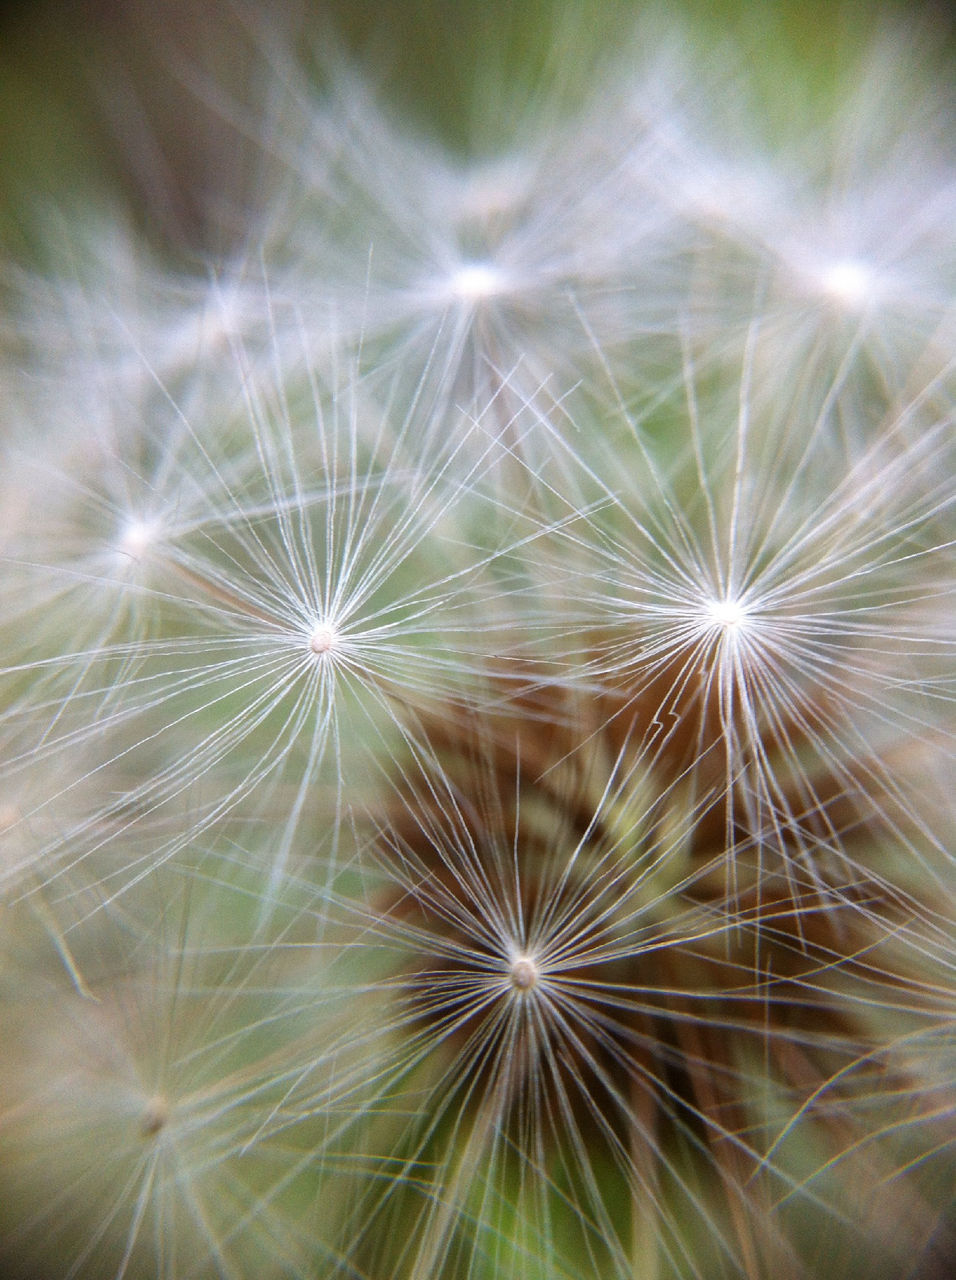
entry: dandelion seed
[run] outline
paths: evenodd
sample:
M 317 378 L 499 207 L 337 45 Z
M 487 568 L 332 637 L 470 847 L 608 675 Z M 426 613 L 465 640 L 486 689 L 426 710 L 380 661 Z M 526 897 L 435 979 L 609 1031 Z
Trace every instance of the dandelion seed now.
M 319 916 L 302 912 L 303 894 L 273 904 L 272 923 L 251 946 L 244 921 L 263 887 L 263 874 L 234 852 L 230 860 L 206 855 L 185 874 L 173 871 L 127 897 L 125 913 L 88 924 L 81 943 L 85 956 L 99 955 L 91 1001 L 29 957 L 18 960 L 17 979 L 47 1010 L 43 1019 L 10 1007 L 12 1042 L 0 1061 L 0 1086 L 8 1106 L 0 1132 L 0 1263 L 19 1274 L 26 1263 L 48 1275 L 68 1264 L 83 1277 L 168 1275 L 168 1255 L 188 1248 L 191 1266 L 233 1276 L 321 1273 L 326 1247 L 286 1201 L 315 1189 L 316 1150 L 332 1143 L 329 1120 L 283 1128 L 281 1119 L 302 1078 L 327 1089 L 330 1113 L 338 1087 L 330 1059 L 338 1066 L 343 1106 L 356 1054 L 341 1039 L 344 1026 L 360 1044 L 365 1013 L 344 1000 L 328 956 L 349 950 L 331 936 L 328 949 L 313 946 Z M 358 1050 L 367 1071 L 374 1048 L 374 1036 Z M 270 1117 L 280 1136 L 269 1138 Z
M 593 813 L 586 795 L 602 752 L 594 751 L 588 771 L 561 759 L 565 737 L 556 720 L 543 725 L 478 726 L 479 742 L 439 727 L 442 761 L 421 762 L 425 779 L 406 769 L 393 808 L 395 827 L 381 830 L 374 845 L 389 909 L 356 909 L 362 931 L 395 958 L 396 1019 L 406 1032 L 384 1061 L 383 1091 L 406 1110 L 410 1097 L 421 1097 L 419 1114 L 406 1122 L 404 1178 L 381 1193 L 370 1187 L 350 1226 L 355 1253 L 373 1271 L 382 1262 L 374 1222 L 415 1220 L 414 1247 L 404 1266 L 417 1275 L 453 1258 L 465 1268 L 487 1249 L 486 1233 L 502 1228 L 495 1205 L 515 1200 L 532 1239 L 548 1240 L 554 1272 L 587 1255 L 596 1275 L 632 1276 L 635 1252 L 676 1274 L 704 1275 L 691 1237 L 702 1229 L 729 1276 L 752 1264 L 757 1275 L 792 1258 L 795 1246 L 769 1208 L 776 1194 L 799 1200 L 826 1165 L 801 1166 L 805 1148 L 849 1161 L 870 1109 L 858 1063 L 880 1039 L 873 1023 L 873 981 L 891 1000 L 900 971 L 870 955 L 831 970 L 827 957 L 853 953 L 864 922 L 849 898 L 821 903 L 810 879 L 796 885 L 761 869 L 752 849 L 733 904 L 721 891 L 719 831 L 708 854 L 678 791 L 653 795 L 653 813 L 636 811 L 637 780 L 612 772 Z M 933 1003 L 902 998 L 895 1005 L 902 1021 L 924 1031 L 938 1015 Z M 548 1232 L 567 1184 L 576 1191 L 562 1246 Z M 760 1138 L 768 1096 L 788 1121 L 766 1151 Z M 816 1209 L 847 1245 L 857 1232 L 821 1199 Z M 816 1116 L 814 1090 L 827 1093 L 840 1126 Z M 543 774 L 529 775 L 514 752 L 535 753 Z M 629 1209 L 630 1226 L 607 1210 L 606 1196 Z M 717 1178 L 721 1196 L 701 1196 L 701 1181 Z M 502 1000 L 501 965 L 516 999 Z M 428 1167 L 428 1192 L 417 1195 L 417 1177 Z M 887 1068 L 910 1080 L 904 1063 Z
M 36 643 L 0 675 L 10 690 L 34 673 L 45 694 L 8 699 L 3 721 L 34 737 L 33 753 L 24 745 L 0 769 L 20 772 L 40 760 L 82 758 L 92 735 L 112 741 L 112 766 L 134 781 L 39 850 L 33 865 L 47 867 L 48 884 L 81 863 L 108 862 L 109 848 L 134 824 L 143 831 L 143 847 L 132 866 L 103 870 L 115 894 L 251 800 L 263 804 L 287 784 L 289 798 L 272 861 L 277 884 L 286 870 L 318 782 L 341 795 L 353 761 L 380 743 L 409 733 L 408 707 L 438 698 L 469 699 L 486 638 L 511 622 L 507 610 L 492 624 L 490 612 L 509 591 L 490 571 L 514 539 L 481 481 L 490 464 L 487 445 L 459 467 L 463 437 L 432 445 L 427 466 L 403 450 L 419 421 L 414 402 L 395 423 L 369 400 L 357 405 L 354 382 L 339 395 L 310 375 L 301 391 L 314 417 L 311 431 L 294 432 L 284 390 L 271 378 L 254 377 L 238 352 L 236 374 L 241 395 L 223 456 L 203 440 L 174 402 L 167 406 L 178 428 L 169 442 L 150 440 L 150 475 L 138 477 L 124 454 L 105 453 L 117 492 L 138 487 L 164 495 L 163 514 L 122 515 L 112 545 L 99 533 L 87 557 L 64 563 L 61 550 L 28 568 L 56 596 L 93 582 L 111 586 L 97 609 L 81 608 L 78 625 L 97 629 L 90 642 L 65 651 L 61 639 L 44 655 Z M 234 774 L 185 819 L 186 798 L 194 784 L 230 760 Z M 100 510 L 80 489 L 77 518 Z M 80 762 L 70 774 L 100 771 Z M 69 692 L 55 705 L 54 686 Z M 152 760 L 137 778 L 137 762 Z
M 947 843 L 933 809 L 935 830 L 917 804 L 905 802 L 891 758 L 907 743 L 914 720 L 947 736 L 945 698 L 938 700 L 936 663 L 951 646 L 931 617 L 949 574 L 951 485 L 947 419 L 924 413 L 920 395 L 838 472 L 828 454 L 818 457 L 812 445 L 827 431 L 829 404 L 807 424 L 801 400 L 776 421 L 762 422 L 745 373 L 732 429 L 705 431 L 690 369 L 686 388 L 689 444 L 683 460 L 660 463 L 636 425 L 632 480 L 614 458 L 582 457 L 567 439 L 555 438 L 571 463 L 579 458 L 579 483 L 556 481 L 545 496 L 583 514 L 556 538 L 567 551 L 558 566 L 541 564 L 546 579 L 566 584 L 551 602 L 554 644 L 602 696 L 610 730 L 637 770 L 657 770 L 661 785 L 686 785 L 698 804 L 723 818 L 730 879 L 737 850 L 752 843 L 792 867 L 799 860 L 822 876 L 856 873 L 841 833 L 857 820 L 894 835 L 918 865 L 939 876 Z

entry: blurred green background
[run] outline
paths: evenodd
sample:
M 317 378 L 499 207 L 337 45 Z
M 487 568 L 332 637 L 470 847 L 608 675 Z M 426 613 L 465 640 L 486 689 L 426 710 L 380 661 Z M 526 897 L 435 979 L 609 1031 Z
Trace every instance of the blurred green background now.
M 943 72 L 953 65 L 954 24 L 947 7 L 857 0 L 686 0 L 663 7 L 624 0 L 286 0 L 255 4 L 232 0 L 36 0 L 0 9 L 0 252 L 22 259 L 40 255 L 48 228 L 37 212 L 55 206 L 66 213 L 84 199 L 121 199 L 145 235 L 166 248 L 217 254 L 229 248 L 208 215 L 210 194 L 223 190 L 241 200 L 251 171 L 241 163 L 251 144 L 223 105 L 203 100 L 196 83 L 207 78 L 244 101 L 261 49 L 258 28 L 279 23 L 305 43 L 346 48 L 372 70 L 385 91 L 418 126 L 460 149 L 507 140 L 508 123 L 536 93 L 559 85 L 568 104 L 609 75 L 609 59 L 641 21 L 654 31 L 673 25 L 678 41 L 691 40 L 698 57 L 739 58 L 763 121 L 773 129 L 799 128 L 825 115 L 830 95 L 858 51 L 882 25 L 902 26 L 918 43 L 920 56 Z

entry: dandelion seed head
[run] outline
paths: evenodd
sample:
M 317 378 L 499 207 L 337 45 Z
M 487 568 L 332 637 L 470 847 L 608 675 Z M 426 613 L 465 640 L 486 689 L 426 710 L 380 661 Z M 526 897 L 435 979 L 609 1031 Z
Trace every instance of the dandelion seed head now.
M 0 336 L 5 427 L 0 533 L 5 582 L 0 808 L 1 1000 L 0 1269 L 136 1276 L 189 1267 L 230 1276 L 525 1274 L 795 1275 L 822 1265 L 817 1238 L 863 1275 L 935 1265 L 937 1189 L 950 1133 L 953 951 L 945 781 L 951 480 L 951 145 L 920 134 L 952 119 L 900 78 L 872 102 L 905 100 L 913 123 L 886 128 L 855 71 L 843 114 L 794 121 L 789 156 L 746 125 L 753 98 L 736 69 L 683 63 L 684 29 L 632 86 L 654 23 L 623 52 L 621 81 L 591 74 L 589 42 L 562 27 L 539 77 L 479 122 L 478 153 L 507 125 L 506 159 L 473 165 L 383 115 L 376 90 L 334 51 L 259 87 L 199 85 L 282 181 L 228 226 L 237 257 L 221 282 L 142 258 L 132 235 L 91 230 L 57 275 L 5 267 L 3 296 L 25 294 Z M 265 30 L 265 64 L 281 67 L 281 43 Z
M 519 953 L 512 958 L 509 970 L 509 977 L 512 985 L 516 992 L 529 992 L 535 988 L 540 978 L 540 972 L 538 964 L 532 956 L 525 953 Z

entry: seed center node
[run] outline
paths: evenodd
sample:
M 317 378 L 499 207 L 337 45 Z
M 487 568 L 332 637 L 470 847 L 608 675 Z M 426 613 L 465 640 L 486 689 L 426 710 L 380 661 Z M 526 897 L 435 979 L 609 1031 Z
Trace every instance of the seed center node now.
M 746 616 L 746 609 L 740 600 L 729 597 L 708 601 L 707 610 L 710 621 L 714 624 L 730 630 L 736 629 L 744 620 Z
M 330 623 L 320 623 L 315 626 L 309 640 L 309 647 L 312 653 L 318 656 L 328 653 L 334 646 L 338 637 L 338 630 Z
M 533 958 L 527 955 L 519 955 L 512 960 L 510 968 L 510 979 L 514 988 L 519 991 L 526 991 L 532 989 L 537 983 L 539 976 L 539 969 Z
M 499 295 L 505 288 L 505 278 L 500 269 L 488 263 L 475 262 L 462 265 L 453 274 L 450 284 L 452 294 L 461 301 L 476 303 Z
M 154 1137 L 167 1125 L 169 1118 L 169 1103 L 163 1095 L 156 1095 L 147 1102 L 141 1120 L 141 1131 L 144 1137 Z

